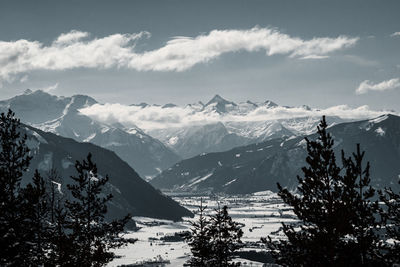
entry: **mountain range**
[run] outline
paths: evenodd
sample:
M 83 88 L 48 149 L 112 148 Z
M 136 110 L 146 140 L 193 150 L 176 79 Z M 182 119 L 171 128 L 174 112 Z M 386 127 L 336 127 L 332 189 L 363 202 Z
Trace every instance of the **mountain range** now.
M 142 216 L 174 220 L 178 220 L 185 216 L 192 216 L 191 212 L 181 206 L 176 202 L 155 189 L 138 175 L 126 162 L 122 160 L 113 152 L 90 143 L 81 143 L 69 138 L 62 137 L 51 133 L 41 131 L 30 126 L 22 127 L 27 134 L 27 144 L 30 149 L 33 156 L 28 172 L 24 174 L 22 183 L 27 183 L 31 178 L 35 169 L 38 169 L 45 177 L 50 171 L 55 169 L 61 178 L 59 192 L 65 195 L 67 184 L 72 182 L 71 175 L 76 175 L 74 165 L 77 160 L 82 161 L 91 152 L 93 161 L 97 164 L 99 176 L 104 176 L 108 175 L 110 179 L 106 186 L 106 193 L 112 193 L 114 196 L 109 206 L 109 210 L 107 214 L 110 218 L 120 217 L 130 213 L 134 216 Z
M 28 89 L 24 94 L 16 96 L 7 100 L 0 101 L 0 111 L 6 111 L 11 108 L 21 120 L 22 122 L 44 131 L 54 133 L 61 136 L 71 138 L 80 142 L 89 142 L 113 151 L 139 173 L 143 177 L 151 177 L 157 174 L 174 163 L 180 160 L 179 156 L 161 142 L 145 133 L 137 127 L 132 127 L 128 128 L 116 123 L 112 125 L 97 121 L 79 112 L 80 109 L 94 105 L 98 102 L 89 96 L 81 95 L 75 95 L 71 97 L 61 97 L 52 95 L 40 90 L 32 91 Z
M 204 117 L 213 119 L 218 121 L 212 122 L 203 122 L 177 127 L 167 127 L 159 129 L 152 129 L 145 131 L 150 135 L 158 139 L 175 152 L 182 158 L 186 159 L 203 153 L 218 152 L 226 151 L 235 147 L 270 140 L 276 138 L 297 136 L 307 134 L 313 132 L 320 119 L 318 115 L 311 115 L 290 118 L 272 119 L 265 115 L 262 120 L 247 120 L 242 118 L 250 115 L 260 109 L 268 109 L 273 110 L 279 108 L 279 105 L 269 100 L 262 102 L 255 102 L 249 101 L 237 103 L 224 99 L 219 95 L 215 95 L 206 105 L 201 102 L 185 105 L 184 110 L 193 117 Z M 330 123 L 334 124 L 349 121 L 335 116 L 329 116 Z M 311 107 L 303 106 L 294 108 L 306 111 L 311 111 Z M 144 103 L 137 105 L 144 109 L 151 107 L 151 105 Z M 170 103 L 168 107 L 173 108 L 178 106 Z M 292 107 L 284 107 L 288 110 Z M 161 108 L 166 109 L 165 105 Z
M 276 183 L 280 182 L 284 186 L 294 189 L 297 182 L 296 176 L 301 174 L 301 167 L 305 166 L 306 148 L 305 136 L 292 136 L 272 139 L 267 141 L 239 147 L 223 152 L 202 154 L 175 164 L 150 181 L 152 185 L 163 190 L 168 190 L 190 192 L 215 192 L 238 193 L 250 193 L 265 190 L 277 191 Z M 333 125 L 329 129 L 334 138 L 337 157 L 340 161 L 340 153 L 343 149 L 347 155 L 355 151 L 357 142 L 361 144 L 361 148 L 366 151 L 366 160 L 371 162 L 371 180 L 373 185 L 379 188 L 386 186 L 397 187 L 400 176 L 400 117 L 388 114 L 375 119 L 344 123 Z M 310 140 L 316 138 L 315 134 L 307 135 Z
M 200 102 L 180 107 L 171 103 L 163 105 L 135 104 L 123 107 L 130 109 L 123 120 L 109 119 L 110 115 L 94 116 L 86 111 L 93 108 L 98 110 L 105 106 L 89 96 L 77 95 L 69 97 L 55 96 L 40 90 L 34 91 L 28 90 L 23 94 L 0 102 L 0 112 L 11 108 L 26 126 L 29 138 L 29 143 L 34 155 L 30 171 L 25 178 L 25 183 L 36 167 L 44 173 L 54 168 L 66 179 L 73 174 L 75 160 L 82 160 L 91 152 L 101 175 L 109 174 L 111 178 L 107 190 L 116 196 L 109 208 L 113 216 L 130 212 L 134 215 L 176 220 L 191 213 L 153 187 L 166 191 L 197 192 L 250 193 L 265 190 L 276 191 L 276 181 L 294 190 L 296 183 L 296 178 L 305 162 L 306 153 L 304 137 L 315 138 L 315 131 L 320 119 L 320 112 L 307 106 L 293 107 L 280 106 L 272 101 L 254 102 L 249 101 L 237 103 L 227 100 L 217 95 L 205 104 Z M 361 143 L 361 147 L 367 151 L 366 157 L 371 163 L 372 183 L 378 187 L 390 186 L 396 187 L 400 172 L 400 117 L 388 114 L 375 119 L 358 121 L 348 117 L 326 116 L 330 129 L 336 141 L 335 151 L 339 153 L 342 149 L 348 154 L 354 151 L 356 143 Z M 289 114 L 299 113 L 303 116 L 266 117 L 265 115 L 283 111 Z M 144 124 L 137 125 L 143 118 L 155 121 L 163 127 L 148 127 Z M 130 116 L 138 111 L 140 116 Z M 140 176 L 150 182 L 143 181 Z
M 249 101 L 236 103 L 226 100 L 217 94 L 205 104 L 201 102 L 186 105 L 183 109 L 186 116 L 200 117 L 204 116 L 213 118 L 212 122 L 208 121 L 174 127 L 166 126 L 162 128 L 148 129 L 142 129 L 137 126 L 135 120 L 124 123 L 117 121 L 111 123 L 86 114 L 83 110 L 102 105 L 94 99 L 85 95 L 76 95 L 69 97 L 56 96 L 40 90 L 32 91 L 27 89 L 25 93 L 6 100 L 0 101 L 0 111 L 5 111 L 10 108 L 14 111 L 21 121 L 36 128 L 62 136 L 71 138 L 80 142 L 89 142 L 111 150 L 138 172 L 142 178 L 149 180 L 180 160 L 189 158 L 205 153 L 226 151 L 235 147 L 282 137 L 296 136 L 312 132 L 319 120 L 319 116 L 306 116 L 293 118 L 269 119 L 252 121 L 244 120 L 237 120 L 237 116 L 246 116 L 261 109 L 269 109 L 273 110 L 281 107 L 272 101 L 256 102 Z M 162 106 L 141 103 L 130 105 L 145 113 L 149 110 L 150 115 L 155 107 L 165 113 L 167 118 L 175 117 L 168 112 L 181 111 L 181 107 L 171 103 Z M 337 117 L 330 117 L 331 123 L 339 123 L 346 120 Z M 307 106 L 298 107 L 306 112 L 311 109 Z

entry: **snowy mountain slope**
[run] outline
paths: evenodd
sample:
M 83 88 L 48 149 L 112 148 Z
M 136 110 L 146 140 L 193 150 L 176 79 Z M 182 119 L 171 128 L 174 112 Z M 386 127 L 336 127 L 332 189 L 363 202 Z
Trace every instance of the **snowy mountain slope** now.
M 305 165 L 306 151 L 304 137 L 291 137 L 274 139 L 263 142 L 236 148 L 228 151 L 197 156 L 178 163 L 165 171 L 151 181 L 155 187 L 166 190 L 185 191 L 207 191 L 237 193 L 248 193 L 263 190 L 269 190 L 276 191 L 276 182 L 279 182 L 285 186 L 292 187 L 296 186 L 296 175 L 301 173 L 300 168 Z M 398 186 L 397 182 L 400 177 L 400 117 L 393 115 L 385 115 L 374 119 L 340 124 L 332 126 L 329 130 L 334 137 L 339 161 L 342 148 L 348 155 L 355 150 L 357 142 L 361 144 L 361 148 L 366 151 L 366 160 L 370 161 L 372 182 L 376 187 L 390 186 L 394 187 Z M 308 137 L 315 138 L 315 134 Z
M 214 124 L 198 125 L 182 128 L 178 128 L 166 129 L 150 131 L 149 134 L 160 140 L 165 144 L 172 148 L 179 155 L 184 158 L 189 158 L 197 155 L 203 153 L 225 151 L 237 146 L 252 143 L 252 139 L 240 136 L 234 133 L 230 133 L 222 123 L 219 122 Z
M 207 104 L 198 103 L 186 105 L 185 110 L 188 116 L 210 118 L 213 122 L 200 122 L 190 125 L 184 125 L 180 127 L 168 127 L 152 129 L 145 131 L 150 135 L 160 140 L 167 146 L 171 148 L 182 158 L 189 158 L 204 153 L 225 151 L 236 147 L 278 138 L 297 136 L 312 133 L 319 121 L 320 117 L 316 115 L 290 118 L 274 119 L 265 116 L 265 120 L 260 120 L 242 119 L 253 116 L 251 114 L 260 110 L 273 110 L 279 108 L 277 104 L 268 100 L 264 102 L 253 102 L 249 101 L 237 103 L 227 100 L 216 94 Z M 347 121 L 338 117 L 329 117 L 329 121 L 333 124 Z M 307 106 L 303 106 L 295 109 L 307 111 L 312 109 Z M 176 105 L 168 104 L 172 107 L 177 107 Z M 146 104 L 143 109 L 150 106 Z
M 75 161 L 85 159 L 88 153 L 92 153 L 92 157 L 98 168 L 99 175 L 109 175 L 110 179 L 106 189 L 115 196 L 109 206 L 109 211 L 108 215 L 111 217 L 119 217 L 129 212 L 134 216 L 144 216 L 174 220 L 178 220 L 183 216 L 191 216 L 190 212 L 168 197 L 163 195 L 142 179 L 139 176 L 127 163 L 122 160 L 113 152 L 95 145 L 88 143 L 79 143 L 72 139 L 59 136 L 51 133 L 47 133 L 29 126 L 26 126 L 25 130 L 29 139 L 27 143 L 31 150 L 33 157 L 28 173 L 24 175 L 23 180 L 26 183 L 31 178 L 36 167 L 44 176 L 50 169 L 55 168 L 62 178 L 61 192 L 66 192 L 66 184 L 71 182 L 70 176 L 76 174 L 74 166 Z
M 168 167 L 179 160 L 178 156 L 163 144 L 145 133 L 137 127 L 127 129 L 122 125 L 115 124 L 111 125 L 99 122 L 89 117 L 82 114 L 78 110 L 92 105 L 97 103 L 94 99 L 83 95 L 75 95 L 71 97 L 59 97 L 51 95 L 40 90 L 33 92 L 28 90 L 25 94 L 17 96 L 11 99 L 0 102 L 0 110 L 4 111 L 10 107 L 23 122 L 45 131 L 50 132 L 82 142 L 89 142 L 111 150 L 115 152 L 142 176 L 153 176 L 159 173 L 163 169 Z

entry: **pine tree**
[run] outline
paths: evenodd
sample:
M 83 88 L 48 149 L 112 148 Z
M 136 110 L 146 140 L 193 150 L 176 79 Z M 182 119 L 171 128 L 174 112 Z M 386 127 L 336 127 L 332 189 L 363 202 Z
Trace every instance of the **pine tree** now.
M 316 141 L 311 141 L 306 138 L 308 155 L 306 159 L 308 166 L 302 168 L 304 177 L 297 176 L 299 184 L 297 188 L 298 194 L 295 194 L 284 188 L 278 183 L 279 195 L 285 203 L 292 207 L 293 211 L 300 221 L 299 225 L 283 224 L 283 232 L 288 239 L 274 242 L 270 238 L 261 240 L 267 244 L 278 263 L 287 266 L 344 266 L 350 264 L 367 266 L 376 260 L 375 247 L 377 238 L 372 230 L 376 225 L 375 216 L 377 209 L 377 204 L 368 200 L 374 195 L 374 191 L 369 185 L 369 165 L 362 171 L 362 160 L 364 155 L 358 148 L 357 153 L 353 155 L 354 159 L 342 157 L 345 174 L 341 174 L 341 168 L 336 163 L 336 158 L 333 150 L 334 141 L 331 135 L 325 131 L 328 127 L 324 116 L 321 122 L 317 128 L 318 136 Z
M 120 220 L 115 220 L 110 223 L 104 221 L 104 216 L 107 211 L 107 204 L 112 198 L 112 194 L 104 195 L 102 192 L 103 187 L 109 180 L 108 176 L 103 178 L 98 175 L 96 166 L 92 161 L 92 157 L 90 153 L 85 160 L 76 162 L 75 166 L 78 176 L 70 176 L 75 183 L 66 185 L 72 195 L 73 201 L 66 200 L 67 218 L 69 221 L 69 228 L 72 232 L 70 236 L 74 253 L 73 264 L 83 266 L 100 266 L 104 265 L 113 259 L 115 255 L 109 250 L 121 246 L 132 240 L 128 240 L 121 237 L 125 225 L 130 219 L 129 215 Z
M 209 220 L 204 216 L 204 212 L 208 206 L 203 206 L 203 200 L 201 199 L 199 210 L 198 209 L 199 218 L 197 221 L 192 223 L 191 234 L 189 235 L 187 240 L 191 250 L 193 256 L 192 256 L 188 262 L 189 266 L 207 266 L 211 253 L 210 238 L 211 238 L 208 234 L 208 228 Z
M 381 201 L 385 204 L 385 208 L 381 210 L 382 217 L 385 223 L 386 229 L 386 240 L 389 239 L 389 241 L 385 245 L 385 249 L 387 252 L 385 256 L 385 259 L 388 265 L 395 266 L 400 263 L 400 193 L 396 193 L 390 188 L 385 188 L 385 190 L 380 192 L 380 197 Z
M 73 240 L 69 232 L 68 225 L 67 212 L 64 206 L 63 200 L 57 198 L 54 210 L 54 219 L 53 226 L 51 229 L 49 243 L 50 241 L 49 266 L 73 266 L 77 262 L 74 259 L 76 251 L 75 250 Z
M 229 215 L 227 206 L 225 206 L 221 209 L 219 206 L 215 210 L 215 214 L 211 215 L 210 218 L 208 234 L 210 238 L 210 244 L 211 248 L 210 259 L 207 266 L 225 267 L 226 266 L 239 266 L 241 263 L 235 263 L 231 262 L 234 257 L 234 252 L 242 246 L 241 238 L 244 232 L 241 229 L 242 226 L 236 222 L 235 223 Z
M 60 205 L 63 199 L 62 194 L 63 196 L 62 190 L 61 192 L 62 179 L 58 173 L 56 169 L 52 168 L 54 169 L 50 169 L 47 173 L 46 180 L 47 190 L 49 194 L 49 205 L 50 221 L 52 224 L 55 223 L 55 212 L 56 210 Z
M 28 228 L 25 227 L 23 216 L 20 215 L 23 208 L 23 199 L 20 194 L 21 192 L 20 182 L 23 174 L 28 168 L 31 157 L 29 154 L 29 150 L 26 144 L 27 139 L 26 135 L 21 136 L 20 129 L 20 123 L 19 119 L 15 118 L 15 115 L 10 109 L 7 114 L 2 113 L 0 116 L 0 238 L 0 265 L 5 266 L 11 265 L 22 266 L 28 264 L 24 255 L 29 249 L 25 241 Z
M 373 200 L 376 196 L 376 190 L 370 184 L 370 165 L 368 161 L 364 169 L 362 165 L 365 152 L 360 150 L 360 144 L 357 144 L 357 148 L 356 153 L 353 153 L 353 157 L 346 158 L 342 150 L 342 158 L 343 166 L 346 171 L 343 177 L 343 182 L 347 193 L 344 197 L 343 201 L 349 203 L 348 207 L 351 207 L 353 216 L 352 221 L 352 225 L 351 238 L 347 239 L 346 247 L 344 247 L 345 255 L 349 256 L 347 262 L 352 265 L 363 266 L 378 266 L 383 264 L 383 260 L 380 252 L 381 248 L 381 244 L 380 237 L 377 230 L 380 226 L 380 222 L 378 222 L 379 206 L 377 200 Z
M 50 248 L 49 236 L 52 226 L 49 219 L 50 206 L 46 182 L 36 169 L 32 182 L 27 185 L 22 194 L 25 202 L 24 209 L 24 215 L 29 232 L 30 233 L 27 237 L 27 241 L 30 247 L 30 252 L 24 256 L 29 258 L 29 262 L 33 265 L 38 266 L 48 263 L 48 252 Z

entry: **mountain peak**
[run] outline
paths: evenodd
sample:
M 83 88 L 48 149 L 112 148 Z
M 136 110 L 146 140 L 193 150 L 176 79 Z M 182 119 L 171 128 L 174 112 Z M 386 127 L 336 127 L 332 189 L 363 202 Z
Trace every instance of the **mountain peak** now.
M 236 105 L 236 104 L 232 102 L 225 99 L 218 94 L 217 94 L 204 106 L 207 106 L 214 103 L 221 104 L 231 104 Z
M 33 91 L 32 90 L 28 88 L 28 89 L 25 90 L 23 94 L 27 95 L 33 93 Z
M 227 101 L 223 98 L 218 94 L 216 94 L 210 101 L 216 102 L 225 101 Z
M 264 103 L 264 105 L 268 107 L 269 108 L 276 107 L 279 105 L 274 102 L 269 100 L 266 100 Z
M 208 109 L 212 108 L 211 109 L 219 113 L 224 113 L 226 112 L 233 107 L 235 107 L 237 106 L 234 102 L 228 101 L 221 97 L 220 95 L 216 94 L 204 107 L 204 108 Z
M 163 104 L 162 108 L 171 108 L 176 107 L 178 106 L 172 103 L 168 103 L 164 105 Z
M 78 108 L 90 106 L 97 103 L 97 101 L 91 97 L 90 96 L 77 94 L 78 95 L 73 95 L 71 98 L 73 99 L 75 104 L 77 107 Z
M 130 104 L 130 106 L 135 106 L 143 108 L 150 106 L 150 105 L 144 102 L 142 102 L 138 104 Z

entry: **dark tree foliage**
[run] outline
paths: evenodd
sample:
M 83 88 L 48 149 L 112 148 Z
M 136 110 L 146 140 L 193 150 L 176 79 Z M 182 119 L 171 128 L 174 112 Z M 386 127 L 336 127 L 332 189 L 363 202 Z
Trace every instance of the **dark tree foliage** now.
M 21 180 L 23 175 L 28 169 L 31 158 L 27 143 L 27 136 L 21 134 L 20 122 L 15 116 L 13 111 L 0 115 L 0 266 L 102 266 L 113 259 L 115 255 L 109 250 L 136 241 L 132 239 L 126 239 L 121 236 L 125 225 L 130 219 L 129 215 L 120 220 L 109 222 L 104 222 L 104 216 L 107 212 L 107 203 L 112 199 L 112 195 L 105 195 L 102 191 L 103 187 L 108 181 L 108 177 L 103 178 L 98 176 L 96 165 L 92 162 L 90 154 L 82 163 L 76 162 L 75 167 L 79 176 L 71 178 L 76 183 L 66 186 L 73 200 L 67 201 L 61 191 L 61 179 L 55 170 L 50 171 L 45 180 L 36 169 L 32 181 L 25 188 L 21 188 Z
M 284 188 L 278 182 L 279 195 L 285 203 L 292 207 L 293 211 L 300 221 L 300 225 L 283 224 L 283 231 L 287 239 L 275 242 L 270 239 L 262 239 L 272 251 L 277 263 L 287 266 L 368 266 L 379 262 L 377 254 L 377 238 L 372 229 L 377 225 L 375 218 L 378 204 L 368 200 L 374 196 L 374 191 L 369 185 L 369 163 L 363 171 L 361 163 L 364 155 L 359 150 L 353 155 L 354 159 L 342 157 L 345 174 L 341 174 L 342 168 L 337 165 L 334 150 L 334 141 L 331 135 L 326 131 L 327 125 L 324 117 L 317 128 L 318 136 L 316 141 L 311 141 L 306 138 L 308 155 L 306 159 L 308 166 L 302 168 L 304 177 L 297 176 L 299 184 L 297 188 L 298 193 L 295 194 Z
M 72 200 L 66 200 L 66 206 L 69 226 L 68 227 L 71 231 L 70 237 L 74 253 L 73 264 L 76 266 L 101 266 L 109 262 L 114 258 L 114 254 L 109 250 L 121 246 L 132 240 L 128 240 L 121 237 L 125 225 L 130 219 L 130 214 L 120 220 L 115 220 L 109 223 L 104 220 L 104 216 L 107 211 L 107 204 L 112 198 L 112 194 L 104 195 L 102 192 L 103 187 L 108 181 L 108 176 L 104 177 L 100 177 L 97 172 L 97 167 L 92 161 L 92 157 L 90 153 L 86 160 L 76 162 L 75 166 L 78 176 L 70 176 L 75 183 L 66 185 L 71 192 L 72 196 Z
M 69 235 L 67 212 L 64 206 L 64 199 L 60 197 L 61 198 L 56 198 L 55 203 L 52 210 L 52 214 L 53 218 L 49 241 L 50 245 L 49 256 L 49 260 L 50 266 L 73 266 L 75 261 L 74 262 L 75 253 L 72 240 Z
M 225 206 L 221 209 L 219 205 L 214 214 L 209 215 L 208 218 L 204 217 L 204 212 L 206 208 L 202 206 L 202 201 L 199 210 L 199 217 L 198 221 L 193 223 L 192 231 L 190 235 L 187 239 L 193 255 L 188 262 L 190 266 L 214 266 L 219 267 L 234 266 L 238 266 L 241 264 L 232 262 L 235 251 L 239 249 L 242 245 L 241 238 L 243 234 L 242 227 L 239 223 L 233 221 L 229 215 L 227 206 Z
M 22 136 L 19 129 L 20 125 L 19 119 L 15 118 L 15 115 L 10 109 L 7 114 L 2 113 L 0 116 L 0 253 L 0 266 L 7 266 L 9 265 L 20 266 L 26 265 L 26 259 L 23 255 L 28 252 L 29 248 L 25 242 L 26 238 L 27 229 L 24 224 L 24 219 L 21 215 L 23 208 L 23 199 L 21 196 L 21 191 L 20 182 L 23 174 L 28 168 L 31 157 L 29 154 L 29 150 L 26 144 L 27 139 L 26 135 Z
M 215 213 L 210 216 L 209 230 L 208 233 L 211 239 L 210 241 L 212 258 L 210 260 L 210 266 L 238 266 L 238 264 L 231 262 L 234 256 L 234 252 L 241 247 L 242 243 L 240 239 L 242 238 L 243 232 L 241 229 L 242 226 L 236 222 L 235 223 L 229 215 L 227 206 L 225 206 L 221 209 L 219 206 L 215 211 Z
M 207 266 L 211 253 L 211 246 L 210 241 L 211 237 L 208 235 L 209 227 L 208 229 L 209 224 L 209 220 L 204 216 L 204 212 L 208 206 L 203 206 L 203 201 L 201 198 L 201 203 L 198 212 L 199 216 L 198 220 L 192 223 L 191 232 L 187 240 L 191 250 L 192 256 L 188 262 L 189 266 Z
M 370 165 L 368 161 L 364 169 L 362 164 L 365 152 L 361 152 L 359 143 L 357 147 L 356 153 L 353 153 L 353 157 L 346 158 L 342 150 L 342 160 L 345 173 L 343 176 L 343 182 L 347 193 L 343 201 L 348 202 L 353 216 L 351 221 L 352 227 L 352 231 L 350 232 L 351 238 L 347 240 L 346 247 L 343 248 L 345 255 L 348 255 L 347 263 L 356 266 L 376 266 L 383 265 L 384 260 L 380 253 L 381 247 L 381 238 L 378 234 L 377 228 L 382 225 L 377 221 L 379 212 L 379 205 L 377 200 L 373 201 L 377 191 L 370 185 Z
M 385 249 L 388 253 L 384 256 L 389 265 L 400 264 L 400 193 L 395 193 L 391 188 L 387 188 L 382 192 L 380 192 L 380 198 L 383 203 L 385 203 L 385 209 L 382 209 L 381 213 L 386 227 L 386 239 L 389 239 L 389 242 L 385 244 Z
M 47 192 L 47 186 L 44 179 L 36 169 L 32 183 L 29 183 L 23 191 L 23 197 L 25 202 L 25 210 L 24 215 L 29 232 L 26 240 L 30 247 L 29 253 L 24 256 L 29 258 L 30 263 L 35 266 L 38 266 L 49 263 L 47 255 L 50 248 L 50 234 L 53 226 L 49 220 L 50 206 L 49 198 Z
M 62 179 L 58 173 L 56 169 L 50 169 L 47 173 L 46 178 L 46 182 L 48 194 L 49 208 L 50 209 L 49 214 L 50 219 L 49 217 L 51 223 L 54 224 L 56 219 L 55 216 L 56 210 L 60 205 L 63 201 L 62 184 Z

